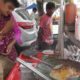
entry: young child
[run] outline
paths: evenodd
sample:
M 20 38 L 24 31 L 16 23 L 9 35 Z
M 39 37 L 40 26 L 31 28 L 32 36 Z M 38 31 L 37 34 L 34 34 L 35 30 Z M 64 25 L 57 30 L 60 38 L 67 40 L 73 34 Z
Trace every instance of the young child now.
M 17 0 L 0 0 L 0 56 L 3 55 L 6 57 L 7 57 L 13 61 L 15 61 L 17 56 L 16 50 L 14 46 L 14 45 L 16 41 L 17 40 L 19 39 L 16 37 L 20 37 L 19 36 L 18 32 L 19 34 L 19 32 L 16 24 L 11 13 L 14 9 L 14 8 L 19 7 L 19 4 Z
M 38 35 L 38 49 L 42 51 L 43 50 L 48 49 L 53 43 L 53 39 L 51 29 L 51 25 L 52 21 L 51 17 L 55 9 L 55 4 L 51 2 L 48 2 L 46 6 L 46 14 L 43 15 L 40 20 L 40 29 Z
M 3 77 L 4 79 L 2 80 L 6 80 L 6 78 L 8 75 L 8 74 L 12 68 L 16 60 L 17 54 L 16 50 L 14 46 L 15 42 L 19 40 L 20 34 L 20 32 L 18 28 L 17 24 L 14 19 L 11 13 L 13 9 L 19 6 L 19 2 L 18 4 L 17 0 L 0 0 L 0 64 L 1 64 L 3 68 L 2 68 L 4 73 Z

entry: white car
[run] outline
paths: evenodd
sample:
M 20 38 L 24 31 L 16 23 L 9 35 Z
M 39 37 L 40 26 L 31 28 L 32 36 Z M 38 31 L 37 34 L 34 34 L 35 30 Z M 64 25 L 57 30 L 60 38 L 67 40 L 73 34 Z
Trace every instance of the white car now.
M 15 19 L 19 26 L 19 28 L 21 31 L 21 38 L 20 36 L 22 43 L 20 46 L 29 46 L 35 42 L 36 42 L 38 36 L 37 33 L 39 29 L 36 27 L 36 22 L 31 20 L 30 21 L 30 17 L 27 11 L 23 8 L 16 8 L 12 13 Z

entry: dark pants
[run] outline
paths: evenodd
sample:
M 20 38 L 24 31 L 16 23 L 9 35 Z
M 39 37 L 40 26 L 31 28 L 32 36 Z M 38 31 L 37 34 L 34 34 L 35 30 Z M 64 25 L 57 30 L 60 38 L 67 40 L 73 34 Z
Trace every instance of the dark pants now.
M 51 45 L 46 44 L 48 43 L 43 42 L 39 42 L 38 45 L 38 50 L 42 51 L 45 50 L 50 49 L 51 50 L 55 50 L 57 44 L 57 40 L 54 40 L 54 43 Z
M 38 50 L 43 51 L 44 50 L 51 49 L 51 45 L 46 44 L 48 43 L 43 42 L 39 42 L 38 45 Z
M 55 39 L 54 42 L 52 45 L 47 44 L 47 43 L 42 41 L 42 35 L 44 34 L 42 29 L 40 28 L 39 32 L 38 33 L 38 42 L 37 40 L 38 44 L 38 50 L 43 51 L 44 50 L 51 49 L 55 49 L 57 42 Z

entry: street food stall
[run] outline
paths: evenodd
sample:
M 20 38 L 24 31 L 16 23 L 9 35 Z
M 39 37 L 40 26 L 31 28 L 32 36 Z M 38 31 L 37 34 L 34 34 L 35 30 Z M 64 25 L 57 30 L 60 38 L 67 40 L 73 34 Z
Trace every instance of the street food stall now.
M 76 40 L 75 36 L 73 33 L 66 31 L 65 33 L 63 29 L 64 27 L 63 23 L 64 21 L 64 7 L 62 7 L 66 4 L 64 4 L 64 0 L 58 0 L 61 1 L 60 4 L 60 21 L 59 30 L 58 39 L 58 43 L 56 47 L 56 49 L 53 55 L 43 54 L 43 52 L 40 53 L 40 52 L 31 50 L 27 51 L 28 50 L 21 52 L 23 53 L 19 56 L 22 56 L 22 57 L 18 57 L 17 60 L 17 62 L 21 64 L 32 71 L 37 79 L 38 80 L 80 80 L 80 67 L 79 69 L 80 65 L 80 41 L 78 40 Z M 39 55 L 38 54 L 42 55 L 40 57 L 36 57 L 35 55 Z M 22 55 L 26 56 L 27 61 L 26 59 L 25 61 L 24 58 L 24 57 Z M 33 63 L 37 63 L 37 66 L 34 66 Z M 67 46 L 66 48 L 65 46 L 65 42 Z M 34 60 L 38 61 L 36 62 L 32 61 Z M 30 63 L 29 60 L 32 60 Z M 28 56 L 28 60 L 27 57 L 27 56 Z M 39 1 L 41 0 L 37 0 Z M 8 78 L 7 80 L 9 80 Z

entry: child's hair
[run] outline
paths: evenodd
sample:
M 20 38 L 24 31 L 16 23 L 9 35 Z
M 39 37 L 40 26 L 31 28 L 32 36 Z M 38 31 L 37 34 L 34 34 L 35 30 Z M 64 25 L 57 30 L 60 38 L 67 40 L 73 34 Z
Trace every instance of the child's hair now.
M 4 0 L 5 4 L 7 2 L 11 2 L 15 7 L 15 8 L 20 6 L 19 2 L 16 0 Z
M 55 3 L 51 2 L 48 2 L 46 6 L 46 10 L 49 9 L 54 9 L 55 7 Z

